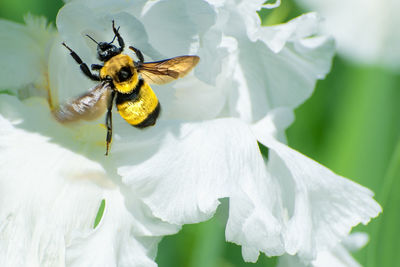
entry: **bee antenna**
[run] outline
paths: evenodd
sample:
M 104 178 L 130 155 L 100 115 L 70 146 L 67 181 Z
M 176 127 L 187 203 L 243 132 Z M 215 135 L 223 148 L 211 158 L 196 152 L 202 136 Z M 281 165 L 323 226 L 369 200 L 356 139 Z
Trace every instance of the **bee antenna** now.
M 115 34 L 112 40 L 109 44 L 112 44 L 116 38 L 118 36 L 116 35 Z
M 87 34 L 85 35 L 97 44 L 100 44 L 96 41 L 92 38 L 92 37 Z

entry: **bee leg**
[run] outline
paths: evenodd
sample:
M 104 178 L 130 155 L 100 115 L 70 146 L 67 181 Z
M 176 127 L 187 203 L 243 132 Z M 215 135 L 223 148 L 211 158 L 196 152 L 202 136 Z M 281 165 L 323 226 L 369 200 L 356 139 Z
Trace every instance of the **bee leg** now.
M 120 51 L 122 52 L 125 46 L 124 40 L 123 39 L 120 35 L 119 32 L 119 28 L 121 27 L 115 28 L 115 24 L 113 19 L 112 23 L 113 31 L 118 40 L 119 45 L 120 47 Z
M 103 68 L 103 66 L 98 64 L 92 64 L 91 67 L 92 70 L 101 70 L 99 69 Z
M 64 43 L 61 44 L 66 47 L 70 52 L 70 54 L 74 59 L 80 66 L 81 71 L 90 79 L 96 81 L 100 81 L 100 77 L 98 75 L 92 74 L 88 67 L 86 63 L 84 63 L 78 55 L 70 48 Z
M 114 98 L 116 94 L 114 90 L 111 94 L 111 96 L 107 105 L 106 125 L 107 129 L 106 144 L 106 151 L 105 155 L 107 156 L 109 152 L 112 139 L 112 110 Z
M 144 58 L 142 52 L 138 49 L 132 46 L 129 46 L 129 49 L 133 50 L 139 60 L 139 64 L 143 64 L 144 62 Z

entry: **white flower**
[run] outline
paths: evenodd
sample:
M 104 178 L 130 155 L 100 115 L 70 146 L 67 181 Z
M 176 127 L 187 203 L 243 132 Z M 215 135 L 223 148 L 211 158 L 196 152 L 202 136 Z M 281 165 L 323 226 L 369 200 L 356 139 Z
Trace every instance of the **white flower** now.
M 118 262 L 118 266 L 156 266 L 147 255 L 155 252 L 158 237 L 148 238 L 148 242 L 137 242 L 136 237 L 145 235 L 149 232 L 153 232 L 151 222 L 141 219 L 142 208 L 124 203 L 129 200 L 100 164 L 59 145 L 57 139 L 60 128 L 50 117 L 47 107 L 33 99 L 26 106 L 13 97 L 2 95 L 0 105 L 1 112 L 0 121 L 0 178 L 1 187 L 0 232 L 0 266 L 115 266 Z M 106 202 L 103 218 L 98 226 L 94 229 L 95 217 L 103 198 Z M 51 133 L 52 139 L 39 133 L 41 131 Z
M 298 0 L 298 2 L 311 10 L 317 11 L 326 19 L 324 24 L 326 32 L 333 34 L 336 38 L 339 52 L 346 57 L 361 63 L 374 64 L 380 64 L 398 70 L 400 65 L 400 19 L 397 12 L 400 8 L 400 2 L 396 0 L 371 0 L 367 1 L 359 0 L 354 1 L 338 0 L 327 0 L 323 1 L 313 0 Z
M 32 74 L 36 69 L 26 69 L 26 75 L 33 77 L 15 88 L 29 94 L 23 102 L 11 96 L 0 95 L 0 129 L 6 129 L 0 136 L 0 145 L 6 149 L 0 156 L 1 172 L 0 181 L 8 186 L 6 193 L 15 204 L 1 213 L 0 222 L 15 215 L 20 221 L 11 220 L 8 227 L 0 227 L 0 233 L 10 244 L 0 247 L 0 253 L 6 256 L 11 246 L 21 246 L 20 251 L 31 258 L 5 257 L 7 264 L 31 261 L 43 265 L 66 259 L 65 265 L 99 266 L 101 261 L 105 266 L 151 266 L 157 242 L 164 235 L 175 233 L 183 224 L 203 221 L 213 216 L 221 198 L 229 197 L 229 217 L 226 230 L 226 240 L 241 244 L 245 261 L 256 261 L 260 251 L 268 255 L 297 254 L 305 261 L 312 261 L 319 252 L 334 247 L 358 222 L 366 223 L 380 212 L 380 207 L 372 198 L 372 192 L 335 174 L 283 144 L 285 128 L 293 121 L 292 110 L 310 96 L 317 79 L 323 78 L 329 69 L 334 46 L 330 38 L 316 35 L 318 17 L 312 12 L 283 25 L 261 28 L 256 12 L 264 1 L 172 1 L 83 1 L 75 0 L 63 7 L 57 18 L 58 34 L 54 33 L 48 54 L 33 58 L 30 64 L 35 66 L 44 61 L 47 70 Z M 80 94 L 95 85 L 80 73 L 79 67 L 61 44 L 63 40 L 89 64 L 96 63 L 95 43 L 84 36 L 88 34 L 98 41 L 112 40 L 111 19 L 116 21 L 127 45 L 133 45 L 144 52 L 146 60 L 156 60 L 184 54 L 198 54 L 202 59 L 193 73 L 174 83 L 154 88 L 164 109 L 156 126 L 143 130 L 133 129 L 114 112 L 114 139 L 110 157 L 103 157 L 105 131 L 97 121 L 68 126 L 57 123 L 51 116 L 49 106 Z M 106 199 L 106 210 L 99 225 L 93 230 L 93 222 L 102 199 Z M 9 40 L 17 41 L 27 35 L 22 27 L 14 31 L 3 31 Z M 23 244 L 12 238 L 14 232 L 32 228 L 39 230 L 26 232 Z M 268 161 L 261 156 L 256 140 L 270 148 Z M 23 194 L 16 194 L 27 176 L 32 177 Z M 49 90 L 48 101 L 41 97 L 40 88 Z M 52 243 L 55 250 L 49 255 L 42 249 Z M 5 67 L 5 74 L 15 67 L 11 60 Z M 44 77 L 42 85 L 36 82 L 37 76 Z M 29 46 L 20 56 L 31 53 Z M 49 232 L 45 229 L 55 229 L 49 238 Z M 0 87 L 13 88 L 6 83 Z M 32 217 L 24 216 L 25 209 Z M 26 90 L 27 86 L 40 89 Z
M 351 256 L 350 252 L 356 251 L 365 246 L 368 241 L 368 235 L 364 233 L 353 233 L 344 239 L 341 244 L 337 244 L 336 246 L 329 251 L 323 251 L 319 253 L 316 259 L 309 264 L 302 262 L 298 257 L 294 256 L 285 255 L 279 258 L 279 263 L 277 267 L 304 267 L 308 266 L 317 267 L 361 267 L 361 265 Z

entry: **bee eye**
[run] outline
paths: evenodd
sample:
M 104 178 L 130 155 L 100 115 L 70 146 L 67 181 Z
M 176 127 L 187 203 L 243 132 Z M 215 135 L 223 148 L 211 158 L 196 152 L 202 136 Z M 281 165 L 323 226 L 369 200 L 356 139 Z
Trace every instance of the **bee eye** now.
M 126 81 L 132 77 L 132 73 L 129 67 L 123 67 L 118 73 L 118 78 L 120 82 L 122 82 Z

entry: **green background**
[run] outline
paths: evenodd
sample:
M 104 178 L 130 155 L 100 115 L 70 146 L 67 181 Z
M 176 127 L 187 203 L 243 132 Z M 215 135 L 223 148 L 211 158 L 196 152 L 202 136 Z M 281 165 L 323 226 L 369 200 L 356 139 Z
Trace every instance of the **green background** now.
M 376 194 L 376 198 L 383 207 L 384 213 L 367 226 L 358 226 L 354 230 L 369 232 L 371 241 L 366 247 L 354 255 L 363 266 L 372 267 L 387 267 L 400 266 L 400 158 L 400 125 L 399 121 L 400 107 L 400 75 L 396 74 L 378 66 L 355 65 L 336 55 L 333 62 L 332 70 L 325 80 L 319 81 L 312 97 L 296 110 L 296 120 L 287 132 L 289 145 L 321 163 L 338 173 L 372 189 Z M 225 242 L 224 231 L 226 219 L 227 200 L 222 205 L 213 219 L 207 222 L 195 225 L 186 225 L 179 234 L 164 238 L 160 245 L 157 260 L 159 266 L 222 267 L 245 266 L 275 266 L 277 259 L 261 256 L 256 264 L 243 263 L 240 246 Z M 57 11 L 64 4 L 59 0 L 48 1 L 44 0 L 27 1 L 23 0 L 1 0 L 0 5 L 0 17 L 21 22 L 25 13 L 45 16 L 54 23 Z M 272 11 L 264 10 L 260 13 L 264 26 L 286 21 L 305 12 L 291 1 L 284 0 L 280 7 Z

